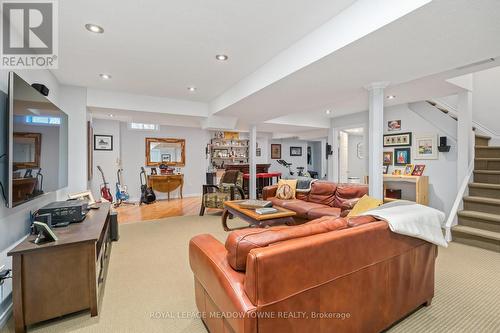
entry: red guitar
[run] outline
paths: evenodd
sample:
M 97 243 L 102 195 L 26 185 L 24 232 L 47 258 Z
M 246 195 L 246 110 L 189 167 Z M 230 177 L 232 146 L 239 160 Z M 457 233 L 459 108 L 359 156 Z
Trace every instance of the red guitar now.
M 97 167 L 101 174 L 103 182 L 101 185 L 100 190 L 101 194 L 101 198 L 109 202 L 113 202 L 113 198 L 109 187 L 107 182 L 106 182 L 104 174 L 102 168 L 99 166 L 97 166 Z

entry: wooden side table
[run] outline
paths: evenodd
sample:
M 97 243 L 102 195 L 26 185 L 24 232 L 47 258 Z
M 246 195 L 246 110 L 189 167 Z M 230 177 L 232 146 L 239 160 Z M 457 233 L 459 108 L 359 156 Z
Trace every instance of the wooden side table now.
M 179 188 L 179 193 L 181 198 L 183 198 L 183 194 L 184 174 L 172 174 L 170 175 L 152 175 L 148 176 L 148 186 L 152 187 L 155 191 L 167 193 L 168 199 L 170 201 L 170 193 L 175 190 Z

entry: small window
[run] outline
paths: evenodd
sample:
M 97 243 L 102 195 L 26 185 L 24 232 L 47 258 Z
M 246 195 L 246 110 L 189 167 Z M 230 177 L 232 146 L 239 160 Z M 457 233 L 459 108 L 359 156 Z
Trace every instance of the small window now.
M 26 123 L 39 124 L 56 125 L 60 125 L 61 123 L 61 118 L 57 117 L 36 116 L 35 116 L 26 116 L 26 120 L 25 118 Z
M 155 131 L 159 130 L 159 125 L 154 124 L 138 123 L 132 122 L 134 123 L 129 123 L 129 127 L 130 129 L 141 130 L 151 130 Z

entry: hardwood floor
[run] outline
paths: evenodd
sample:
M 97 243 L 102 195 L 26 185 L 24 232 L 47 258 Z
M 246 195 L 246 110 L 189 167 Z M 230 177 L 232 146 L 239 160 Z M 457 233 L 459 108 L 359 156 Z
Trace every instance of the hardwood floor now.
M 123 205 L 120 207 L 116 208 L 119 223 L 138 222 L 177 216 L 199 215 L 201 201 L 201 197 L 190 197 L 182 199 L 161 200 L 149 205 Z M 207 210 L 206 213 L 210 214 L 215 212 L 218 210 Z

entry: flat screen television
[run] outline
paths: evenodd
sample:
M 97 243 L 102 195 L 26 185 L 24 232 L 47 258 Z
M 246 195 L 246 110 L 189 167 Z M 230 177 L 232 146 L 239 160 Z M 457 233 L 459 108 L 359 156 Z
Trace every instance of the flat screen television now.
M 7 129 L 7 144 L 8 152 L 6 156 L 8 185 L 5 193 L 8 207 L 15 207 L 32 200 L 46 193 L 66 187 L 68 182 L 68 115 L 61 110 L 46 97 L 32 87 L 15 73 L 9 72 L 9 83 L 7 113 L 8 122 Z

